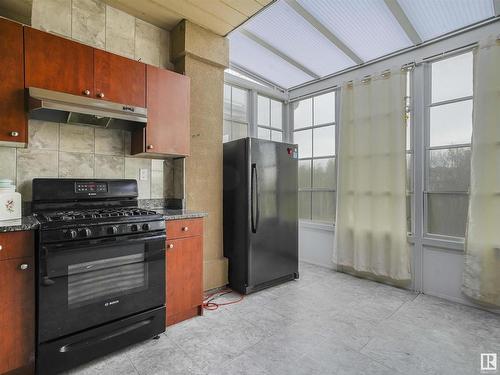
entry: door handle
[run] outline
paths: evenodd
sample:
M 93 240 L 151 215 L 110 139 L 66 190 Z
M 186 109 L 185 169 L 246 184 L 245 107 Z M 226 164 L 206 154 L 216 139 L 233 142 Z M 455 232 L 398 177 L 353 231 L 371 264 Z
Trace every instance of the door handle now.
M 252 233 L 256 233 L 258 229 L 259 219 L 260 214 L 259 209 L 259 200 L 258 179 L 258 175 L 256 165 L 256 163 L 252 163 L 251 170 L 251 227 Z

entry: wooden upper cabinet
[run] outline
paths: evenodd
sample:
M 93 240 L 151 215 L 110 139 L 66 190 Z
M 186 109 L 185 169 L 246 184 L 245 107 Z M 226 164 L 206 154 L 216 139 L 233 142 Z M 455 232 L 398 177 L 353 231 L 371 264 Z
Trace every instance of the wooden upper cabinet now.
M 95 97 L 114 102 L 133 106 L 146 107 L 146 65 L 142 63 L 104 51 L 95 49 L 94 52 L 94 88 Z
M 189 156 L 190 136 L 189 106 L 190 102 L 190 81 L 188 77 L 171 71 L 147 65 L 146 73 L 147 79 L 147 100 L 148 120 L 146 130 L 133 133 L 132 146 L 132 154 L 144 152 L 154 154 L 185 156 Z
M 93 66 L 94 54 L 94 48 L 60 37 L 28 27 L 24 27 L 25 49 L 25 87 L 34 87 L 63 92 L 76 95 L 83 95 L 94 96 L 94 70 Z
M 23 58 L 23 29 L 21 25 L 4 19 L 0 19 L 0 83 L 0 112 L 2 117 L 0 123 L 0 141 L 27 143 L 27 119 L 24 107 L 24 81 Z

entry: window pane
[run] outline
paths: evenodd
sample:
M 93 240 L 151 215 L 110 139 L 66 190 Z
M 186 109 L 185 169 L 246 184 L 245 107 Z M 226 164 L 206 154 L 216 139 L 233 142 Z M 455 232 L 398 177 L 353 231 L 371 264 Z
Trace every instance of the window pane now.
M 298 131 L 294 133 L 294 143 L 298 144 L 298 150 L 299 158 L 305 158 L 312 157 L 312 130 L 307 130 L 303 131 Z
M 328 126 L 326 127 L 322 127 L 314 130 L 314 157 L 329 156 L 335 155 L 335 126 Z
M 333 223 L 335 220 L 336 205 L 334 192 L 312 192 L 312 220 L 323 221 Z
M 314 125 L 318 125 L 327 123 L 331 123 L 335 121 L 335 93 L 331 92 L 326 94 L 320 95 L 314 98 Z
M 265 128 L 258 127 L 258 138 L 263 139 L 270 140 L 270 130 Z
M 232 87 L 232 119 L 238 121 L 247 122 L 247 91 L 234 87 Z
M 271 140 L 279 142 L 282 142 L 282 132 L 278 131 L 271 130 Z
M 472 99 L 471 100 L 438 106 L 430 108 L 430 147 L 459 144 L 467 144 L 471 142 L 472 126 Z
M 407 232 L 409 233 L 413 233 L 411 222 L 412 202 L 412 198 L 413 196 L 414 195 L 410 194 L 406 196 L 406 207 L 407 227 Z
M 247 124 L 238 123 L 236 122 L 232 122 L 232 140 L 234 140 L 247 137 L 247 131 L 248 127 Z
M 470 147 L 461 148 L 432 150 L 429 151 L 429 180 L 428 189 L 432 191 L 468 191 L 470 179 Z
M 336 189 L 335 180 L 336 182 L 335 167 L 335 158 L 331 158 L 327 159 L 319 159 L 313 160 L 313 188 L 321 188 Z
M 230 118 L 231 114 L 231 86 L 230 86 L 226 84 L 224 86 L 224 106 L 223 104 L 224 112 L 224 118 Z
M 278 101 L 272 100 L 271 101 L 271 127 L 277 128 L 278 129 L 282 129 L 282 103 Z
M 269 126 L 270 120 L 270 100 L 269 98 L 258 95 L 258 107 L 257 105 L 258 113 L 258 125 Z
M 428 233 L 459 237 L 463 237 L 465 234 L 466 223 L 468 207 L 468 195 L 464 194 L 427 194 L 428 206 Z
M 298 201 L 299 218 L 302 219 L 311 219 L 311 192 L 299 192 L 298 195 L 299 203 Z
M 412 154 L 406 154 L 406 187 L 407 191 L 413 191 L 413 159 Z
M 311 188 L 311 160 L 299 160 L 298 165 L 298 185 L 299 189 L 302 188 Z
M 231 121 L 224 120 L 223 123 L 223 142 L 227 142 L 231 140 Z
M 406 122 L 406 150 L 408 151 L 412 149 L 411 138 L 411 126 L 410 128 L 411 123 L 408 118 L 408 120 Z M 409 113 L 408 116 L 410 115 Z
M 312 126 L 312 97 L 298 102 L 293 103 L 294 109 L 294 129 L 298 129 Z
M 461 55 L 436 62 L 432 64 L 432 103 L 436 102 L 458 98 L 473 95 L 473 57 L 472 53 L 467 53 Z

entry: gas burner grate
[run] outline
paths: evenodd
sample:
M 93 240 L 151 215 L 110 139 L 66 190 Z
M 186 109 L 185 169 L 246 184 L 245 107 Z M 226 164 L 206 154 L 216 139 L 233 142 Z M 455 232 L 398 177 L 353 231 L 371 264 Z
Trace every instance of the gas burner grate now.
M 143 216 L 156 215 L 155 211 L 148 210 L 137 208 L 111 208 L 107 209 L 68 211 L 62 211 L 58 212 L 46 213 L 42 215 L 47 221 L 55 222 L 62 221 L 68 221 L 86 219 L 116 217 L 139 216 Z

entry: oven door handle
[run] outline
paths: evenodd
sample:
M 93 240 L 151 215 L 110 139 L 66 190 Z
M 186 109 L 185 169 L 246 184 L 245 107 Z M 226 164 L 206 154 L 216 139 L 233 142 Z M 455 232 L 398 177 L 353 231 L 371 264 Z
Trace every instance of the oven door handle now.
M 82 248 L 89 247 L 97 248 L 95 247 L 104 247 L 118 244 L 124 242 L 130 243 L 137 242 L 146 242 L 162 240 L 164 242 L 166 241 L 166 237 L 165 233 L 160 235 L 150 236 L 149 237 L 125 236 L 116 237 L 115 240 L 110 240 L 110 237 L 102 239 L 85 241 L 71 242 L 66 242 L 63 244 L 43 244 L 43 248 L 46 249 L 45 256 L 49 256 L 49 253 L 67 251 L 74 251 Z

